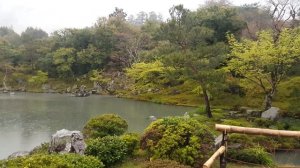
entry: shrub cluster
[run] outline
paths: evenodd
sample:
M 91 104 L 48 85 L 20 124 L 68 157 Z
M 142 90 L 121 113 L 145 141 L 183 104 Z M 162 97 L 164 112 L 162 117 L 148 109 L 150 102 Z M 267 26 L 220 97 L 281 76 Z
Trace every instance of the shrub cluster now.
M 116 135 L 120 135 L 126 132 L 128 128 L 128 125 L 126 121 L 119 116 L 114 114 L 104 114 L 106 115 L 101 115 L 91 119 L 87 122 L 83 129 L 83 135 L 87 138 L 95 138 L 102 137 L 110 135 L 112 136 Z
M 201 124 L 197 121 L 191 118 L 186 119 L 181 117 L 170 117 L 168 118 L 160 119 L 152 123 L 146 130 L 144 134 L 141 139 L 141 145 L 142 149 L 146 150 L 153 159 L 167 159 L 174 160 L 180 163 L 193 166 L 199 166 L 203 164 L 210 155 L 213 149 L 214 138 L 212 134 L 206 126 Z

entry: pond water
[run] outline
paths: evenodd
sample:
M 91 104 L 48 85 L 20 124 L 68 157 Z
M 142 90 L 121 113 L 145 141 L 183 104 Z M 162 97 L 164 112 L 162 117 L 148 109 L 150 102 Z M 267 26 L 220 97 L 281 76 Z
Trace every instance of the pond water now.
M 275 158 L 276 162 L 280 165 L 282 165 L 286 167 L 300 167 L 300 150 L 292 150 L 288 151 L 276 151 L 275 154 Z
M 128 122 L 130 132 L 141 132 L 150 124 L 149 116 L 155 116 L 159 118 L 167 116 L 183 115 L 187 111 L 191 110 L 194 108 L 176 106 L 164 105 L 127 99 L 118 98 L 107 96 L 91 96 L 82 98 L 67 96 L 69 95 L 50 94 L 16 93 L 15 95 L 4 94 L 0 94 L 0 159 L 6 158 L 10 154 L 17 151 L 27 151 L 43 142 L 49 141 L 52 134 L 61 129 L 77 130 L 81 130 L 86 122 L 92 117 L 100 114 L 111 113 L 118 114 Z

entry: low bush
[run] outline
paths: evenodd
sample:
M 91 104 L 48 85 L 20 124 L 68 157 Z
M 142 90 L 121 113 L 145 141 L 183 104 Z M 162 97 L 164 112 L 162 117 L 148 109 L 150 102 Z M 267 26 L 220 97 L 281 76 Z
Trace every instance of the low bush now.
M 210 155 L 213 150 L 214 139 L 212 134 L 206 126 L 201 124 L 196 120 L 191 118 L 173 117 L 168 118 L 160 119 L 152 123 L 146 130 L 144 134 L 141 139 L 141 145 L 142 149 L 146 150 L 150 156 L 154 159 L 167 159 L 174 160 L 180 163 L 193 166 L 199 166 L 203 164 Z
M 100 160 L 105 164 L 105 166 L 109 167 L 123 160 L 126 156 L 127 147 L 126 143 L 116 136 L 105 136 L 107 137 L 93 139 L 89 140 L 87 144 L 87 147 L 85 152 L 87 155 L 91 155 L 96 157 Z
M 103 163 L 96 158 L 92 156 L 87 156 L 72 154 L 38 154 L 34 155 L 30 155 L 25 157 L 21 157 L 0 162 L 0 167 L 12 167 L 12 168 L 16 167 L 37 168 L 45 167 L 54 168 L 92 168 L 90 167 L 97 168 L 102 168 L 104 167 Z
M 163 160 L 157 159 L 159 160 L 155 160 L 147 162 L 141 167 L 144 168 L 191 168 L 190 166 L 182 165 L 179 163 L 175 161 L 169 160 Z
M 112 136 L 116 135 L 120 135 L 126 132 L 128 128 L 128 125 L 126 121 L 119 116 L 114 114 L 104 114 L 106 115 L 101 115 L 91 119 L 87 122 L 83 129 L 83 135 L 87 138 L 95 138 L 102 137 L 110 135 Z
M 120 137 L 123 142 L 125 142 L 125 143 L 127 147 L 127 152 L 125 152 L 129 155 L 133 155 L 134 151 L 136 151 L 138 148 L 140 139 L 138 134 L 130 133 L 126 134 L 125 134 Z
M 229 158 L 241 161 L 257 164 L 264 165 L 271 167 L 272 167 L 275 165 L 271 155 L 265 151 L 265 149 L 261 147 L 257 146 L 258 147 L 249 148 L 238 150 L 229 150 L 228 153 Z

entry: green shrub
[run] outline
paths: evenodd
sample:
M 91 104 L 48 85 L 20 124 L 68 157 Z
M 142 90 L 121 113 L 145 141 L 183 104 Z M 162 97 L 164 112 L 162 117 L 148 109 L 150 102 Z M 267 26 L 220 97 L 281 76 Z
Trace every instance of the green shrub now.
M 272 156 L 268 153 L 266 152 L 264 148 L 257 146 L 258 147 L 249 148 L 238 150 L 232 149 L 234 150 L 229 150 L 228 153 L 229 158 L 230 158 L 246 162 L 258 164 L 269 166 L 274 166 L 274 161 L 272 160 Z
M 145 163 L 142 168 L 190 168 L 190 166 L 182 165 L 179 163 L 175 161 L 169 160 L 163 160 L 157 159 L 159 160 L 155 160 L 148 162 Z
M 108 167 L 114 164 L 123 160 L 126 156 L 127 147 L 126 143 L 119 138 L 120 137 L 112 136 L 105 136 L 107 137 L 92 139 L 87 143 L 88 145 L 85 152 L 87 155 L 91 155 L 96 157 L 99 159 Z
M 138 149 L 138 147 L 140 139 L 138 134 L 130 133 L 126 134 L 125 134 L 120 137 L 123 142 L 125 142 L 125 143 L 127 147 L 127 152 L 125 152 L 129 155 L 133 155 L 134 151 Z
M 262 127 L 264 127 L 269 128 L 270 126 L 275 124 L 275 122 L 269 119 L 261 118 L 257 118 L 253 121 L 255 122 L 257 126 Z
M 146 130 L 144 134 L 141 139 L 141 145 L 142 149 L 146 150 L 153 159 L 168 159 L 177 161 L 183 164 L 194 166 L 199 166 L 203 164 L 210 155 L 213 150 L 214 139 L 212 134 L 206 126 L 201 124 L 196 120 L 191 118 L 185 119 L 181 117 L 170 117 L 168 118 L 160 119 L 152 123 Z
M 87 122 L 83 129 L 83 135 L 87 138 L 94 138 L 103 137 L 109 135 L 120 135 L 126 132 L 128 128 L 128 125 L 126 121 L 119 116 L 114 114 L 104 114 L 106 115 L 101 115 L 91 119 Z
M 37 154 L 48 154 L 49 152 L 49 144 L 50 143 L 47 142 L 43 143 L 40 145 L 36 147 L 31 151 L 30 150 L 30 155 Z
M 97 168 L 102 168 L 104 167 L 103 163 L 96 158 L 91 156 L 87 156 L 72 154 L 63 154 L 65 155 L 57 154 L 38 154 L 36 155 L 30 155 L 25 157 L 21 157 L 13 159 L 7 160 L 0 162 L 0 167 L 16 167 L 37 168 L 45 167 L 54 168 L 92 168 L 90 167 Z

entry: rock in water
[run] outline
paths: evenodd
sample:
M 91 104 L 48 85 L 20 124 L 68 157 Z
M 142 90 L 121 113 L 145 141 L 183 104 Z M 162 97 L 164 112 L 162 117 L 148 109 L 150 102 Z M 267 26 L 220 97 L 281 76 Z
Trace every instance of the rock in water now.
M 149 116 L 150 121 L 152 121 L 152 122 L 157 120 L 158 119 L 154 116 Z
M 29 152 L 27 151 L 18 151 L 20 152 L 15 152 L 8 156 L 8 159 L 13 159 L 19 157 L 21 157 L 29 155 Z
M 86 146 L 85 142 L 84 141 L 83 136 L 80 131 L 71 131 L 64 129 L 57 131 L 56 133 L 52 135 L 49 149 L 50 153 L 56 152 L 57 153 L 71 153 L 84 154 L 84 153 Z
M 280 109 L 276 107 L 271 107 L 271 108 L 262 113 L 261 117 L 264 118 L 274 120 L 277 118 L 278 118 L 279 114 L 279 111 Z

